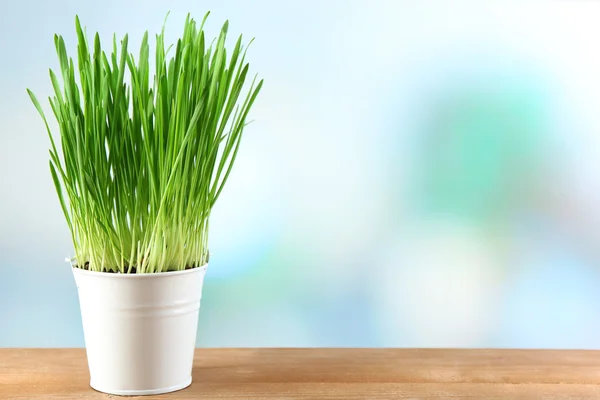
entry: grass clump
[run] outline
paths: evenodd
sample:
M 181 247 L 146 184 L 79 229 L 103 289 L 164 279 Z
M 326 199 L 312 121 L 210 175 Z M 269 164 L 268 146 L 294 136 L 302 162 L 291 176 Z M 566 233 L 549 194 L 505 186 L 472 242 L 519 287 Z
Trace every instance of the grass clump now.
M 246 49 L 240 35 L 229 55 L 225 49 L 228 27 L 227 20 L 213 42 L 208 44 L 203 28 L 208 12 L 199 26 L 188 14 L 182 36 L 175 45 L 165 49 L 164 28 L 157 36 L 152 74 L 147 31 L 144 35 L 137 58 L 128 51 L 128 34 L 118 44 L 114 34 L 110 54 L 103 50 L 98 33 L 90 44 L 77 16 L 75 21 L 77 36 L 77 67 L 68 55 L 63 37 L 55 35 L 54 40 L 60 67 L 58 75 L 50 69 L 50 77 L 55 93 L 49 100 L 60 131 L 60 152 L 40 104 L 32 92 L 27 89 L 32 101 L 44 121 L 51 145 L 49 165 L 51 174 L 74 244 L 76 266 L 94 271 L 126 273 L 158 273 L 202 266 L 208 261 L 208 231 L 211 210 L 222 191 L 236 158 L 248 114 L 263 84 L 254 78 L 249 89 L 245 90 L 250 65 L 245 62 Z

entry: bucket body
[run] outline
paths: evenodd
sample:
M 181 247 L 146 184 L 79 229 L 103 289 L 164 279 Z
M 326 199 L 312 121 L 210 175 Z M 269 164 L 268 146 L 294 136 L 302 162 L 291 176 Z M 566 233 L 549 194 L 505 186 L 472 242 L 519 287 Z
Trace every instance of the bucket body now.
M 88 364 L 91 378 L 90 386 L 100 392 L 118 395 L 148 395 L 166 393 L 182 389 L 190 385 L 203 281 L 207 265 L 197 268 L 181 271 L 147 274 L 123 274 L 94 272 L 73 268 L 74 277 L 78 290 Z

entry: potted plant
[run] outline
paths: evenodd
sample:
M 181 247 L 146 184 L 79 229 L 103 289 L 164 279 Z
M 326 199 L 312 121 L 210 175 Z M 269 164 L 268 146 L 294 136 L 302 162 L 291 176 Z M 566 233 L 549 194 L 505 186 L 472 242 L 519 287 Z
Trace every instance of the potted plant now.
M 155 56 L 151 63 L 148 34 L 144 35 L 137 58 L 128 51 L 128 35 L 117 44 L 114 34 L 110 54 L 103 50 L 98 32 L 90 43 L 76 16 L 77 64 L 67 54 L 65 42 L 61 36 L 54 37 L 60 68 L 59 74 L 49 71 L 55 94 L 49 100 L 60 131 L 60 144 L 55 140 L 41 106 L 32 92 L 28 92 L 46 127 L 50 141 L 50 171 L 74 246 L 75 257 L 70 260 L 78 290 L 91 386 L 98 391 L 120 395 L 160 394 L 181 389 L 191 384 L 191 374 L 203 280 L 209 259 L 208 235 L 211 210 L 221 193 L 233 166 L 249 112 L 262 86 L 255 78 L 249 89 L 245 89 L 249 69 L 240 35 L 230 53 L 226 52 L 227 21 L 212 44 L 207 41 L 203 29 L 208 12 L 199 26 L 188 14 L 182 36 L 173 47 L 165 48 L 164 28 L 156 35 Z

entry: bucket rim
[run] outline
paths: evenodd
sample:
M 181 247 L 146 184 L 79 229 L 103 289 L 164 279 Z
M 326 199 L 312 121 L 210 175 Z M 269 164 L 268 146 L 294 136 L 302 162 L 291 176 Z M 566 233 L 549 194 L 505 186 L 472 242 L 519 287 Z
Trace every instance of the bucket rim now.
M 74 274 L 84 275 L 98 277 L 113 279 L 148 279 L 175 276 L 205 272 L 209 264 L 207 263 L 199 267 L 178 271 L 174 271 L 162 272 L 134 274 L 120 273 L 114 273 L 94 271 L 85 270 L 74 266 L 72 268 Z

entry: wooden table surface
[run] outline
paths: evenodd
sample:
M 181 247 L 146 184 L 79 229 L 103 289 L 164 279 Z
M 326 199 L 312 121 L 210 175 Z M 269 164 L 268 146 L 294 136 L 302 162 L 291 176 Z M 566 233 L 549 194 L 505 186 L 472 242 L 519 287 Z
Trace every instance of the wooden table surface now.
M 146 399 L 398 399 L 600 399 L 600 351 L 540 350 L 454 350 L 432 349 L 196 349 L 192 385 L 184 390 L 166 395 L 137 397 Z M 90 388 L 84 349 L 0 349 L 0 399 L 43 399 L 78 400 L 118 398 L 97 392 Z

